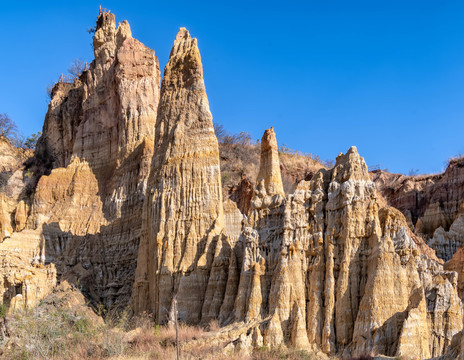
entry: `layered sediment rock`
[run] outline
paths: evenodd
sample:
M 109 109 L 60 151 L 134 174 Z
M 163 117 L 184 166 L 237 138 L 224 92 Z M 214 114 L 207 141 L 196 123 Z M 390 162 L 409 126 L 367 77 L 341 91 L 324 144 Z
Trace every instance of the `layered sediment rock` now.
M 153 151 L 154 132 L 159 99 L 160 75 L 158 61 L 153 51 L 132 37 L 128 22 L 116 26 L 114 14 L 103 12 L 98 16 L 94 40 L 95 59 L 73 83 L 58 82 L 54 87 L 41 138 L 38 144 L 34 160 L 38 167 L 52 169 L 49 175 L 41 176 L 36 188 L 31 208 L 18 204 L 14 218 L 17 231 L 0 247 L 26 255 L 30 262 L 41 261 L 40 255 L 46 257 L 45 261 L 56 263 L 59 276 L 79 284 L 91 301 L 109 306 L 126 306 L 130 298 L 135 269 L 141 228 L 143 204 Z
M 422 235 L 430 246 L 437 250 L 437 255 L 444 260 L 450 259 L 456 250 L 456 244 L 445 244 L 439 240 L 431 240 L 434 236 L 435 231 L 441 227 L 446 232 L 457 218 L 464 205 L 464 158 L 451 159 L 445 173 L 435 175 L 409 176 L 388 173 L 381 171 L 373 173 L 372 177 L 377 187 L 390 205 L 400 210 L 410 221 L 411 227 L 417 234 Z M 457 242 L 464 242 L 463 238 Z
M 278 194 L 284 196 L 285 194 L 283 188 L 278 151 L 278 147 L 274 130 L 272 127 L 266 130 L 261 140 L 261 154 L 260 165 L 258 174 L 257 183 L 263 181 L 264 187 L 268 195 Z
M 450 226 L 449 231 L 445 231 L 445 229 L 441 226 L 434 231 L 433 237 L 429 240 L 429 244 L 432 248 L 436 249 L 437 255 L 442 259 L 446 261 L 450 260 L 456 252 L 464 243 L 464 214 L 461 213 Z
M 154 312 L 156 321 L 165 322 L 172 307 L 173 298 L 177 297 L 180 318 L 184 321 L 196 323 L 200 321 L 209 276 L 217 243 L 224 240 L 222 235 L 224 224 L 218 145 L 215 135 L 204 84 L 201 60 L 196 39 L 192 38 L 185 28 L 181 28 L 177 34 L 163 78 L 156 127 L 155 152 L 148 186 L 149 196 L 145 212 L 134 291 L 134 306 L 137 311 L 150 310 Z
M 458 288 L 461 299 L 464 299 L 464 247 L 461 245 L 464 237 L 464 229 L 463 224 L 464 218 L 462 214 L 455 220 L 447 233 L 442 228 L 438 228 L 435 232 L 434 237 L 432 240 L 438 242 L 441 247 L 449 253 L 455 251 L 451 259 L 445 263 L 444 267 L 448 270 L 457 272 L 458 276 Z M 456 251 L 456 247 L 458 247 Z
M 408 220 L 378 196 L 376 184 L 370 179 L 366 164 L 355 147 L 338 156 L 333 169 L 322 168 L 299 183 L 294 193 L 284 193 L 276 136 L 272 128 L 264 132 L 255 186 L 244 177 L 241 187 L 234 190 L 236 197 L 223 202 L 219 152 L 205 89 L 201 59 L 196 40 L 182 27 L 177 35 L 159 88 L 160 73 L 155 53 L 133 38 L 127 22 L 116 27 L 114 15 L 103 12 L 98 18 L 94 42 L 95 60 L 73 84 L 59 83 L 54 88 L 36 158 L 38 163 L 49 157 L 49 171 L 38 182 L 32 202 L 2 194 L 0 198 L 0 227 L 6 238 L 0 250 L 19 263 L 3 260 L 3 298 L 26 307 L 47 293 L 58 277 L 81 287 L 89 300 L 111 307 L 123 307 L 131 301 L 134 312 L 151 311 L 157 323 L 165 323 L 177 317 L 184 322 L 203 325 L 217 318 L 232 339 L 231 347 L 283 346 L 319 349 L 328 354 L 359 355 L 368 352 L 390 356 L 425 358 L 442 355 L 450 345 L 453 350 L 462 327 L 462 304 L 457 294 L 463 282 L 453 271 L 446 271 L 432 250 L 408 228 Z M 409 220 L 426 233 L 433 229 L 440 257 L 453 252 L 444 243 L 460 232 L 460 220 L 451 220 L 462 199 L 459 184 L 446 201 L 438 181 L 460 183 L 459 166 L 455 164 L 441 177 L 428 177 L 420 186 L 407 180 L 404 188 L 385 191 L 395 180 L 381 176 L 376 179 L 390 203 L 404 204 L 400 209 L 410 214 Z M 409 201 L 399 195 L 411 186 L 421 208 L 408 208 Z M 452 261 L 459 268 L 458 251 Z M 25 290 L 39 291 L 35 297 Z M 437 202 L 442 209 L 436 217 Z M 21 303 L 20 297 L 33 299 Z
M 253 317 L 269 320 L 261 328 L 265 345 L 286 344 L 303 348 L 313 344 L 330 353 L 341 352 L 360 354 L 370 351 L 391 356 L 405 355 L 423 358 L 442 354 L 452 337 L 462 328 L 460 302 L 456 293 L 456 280 L 451 273 L 444 272 L 439 264 L 420 254 L 421 250 L 409 235 L 403 216 L 393 209 L 379 207 L 374 184 L 370 181 L 365 163 L 353 147 L 346 155 L 339 155 L 334 170 L 318 172 L 310 182 L 301 182 L 296 192 L 285 199 L 267 194 L 264 187 L 258 187 L 253 202 L 253 211 L 249 223 L 242 236 L 243 256 L 237 299 L 235 303 L 235 320 L 248 320 Z
M 56 284 L 56 270 L 54 265 L 40 266 L 31 266 L 28 259 L 18 254 L 11 253 L 10 251 L 0 250 L 0 272 L 2 276 L 0 278 L 0 294 L 2 299 L 2 303 L 8 307 L 12 311 L 16 311 L 34 307 L 43 298 L 52 292 L 53 288 Z

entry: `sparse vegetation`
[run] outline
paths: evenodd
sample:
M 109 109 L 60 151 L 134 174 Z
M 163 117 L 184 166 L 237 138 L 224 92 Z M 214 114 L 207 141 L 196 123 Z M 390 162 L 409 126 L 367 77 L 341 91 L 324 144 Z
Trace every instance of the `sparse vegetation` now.
M 35 149 L 37 144 L 38 139 L 39 139 L 42 134 L 40 131 L 36 133 L 34 133 L 30 136 L 24 141 L 24 147 L 27 149 Z
M 408 176 L 417 176 L 419 173 L 419 169 L 411 169 L 408 174 Z
M 447 167 L 454 163 L 455 164 L 460 163 L 464 163 L 464 154 L 456 154 L 458 155 L 449 158 L 446 164 Z
M 8 311 L 8 306 L 5 304 L 0 304 L 0 316 L 1 318 L 5 317 Z
M 68 69 L 69 74 L 73 76 L 74 78 L 78 78 L 82 73 L 83 71 L 87 69 L 88 65 L 85 61 L 79 58 L 75 58 L 72 63 Z
M 12 120 L 8 114 L 4 113 L 0 115 L 0 136 L 6 138 L 10 140 L 10 142 L 14 142 L 18 137 L 20 135 L 16 123 Z
M 15 314 L 9 315 L 10 335 L 8 345 L 4 347 L 3 357 L 9 359 L 52 359 L 59 360 L 63 359 L 78 360 L 91 359 L 95 360 L 106 359 L 158 359 L 167 360 L 176 358 L 176 333 L 173 327 L 155 325 L 150 315 L 144 314 L 130 319 L 127 312 L 116 319 L 107 319 L 105 324 L 95 324 L 83 314 L 66 308 L 45 307 L 39 304 L 38 308 Z M 290 349 L 272 349 L 264 347 L 254 350 L 251 354 L 227 352 L 223 350 L 228 342 L 212 345 L 206 340 L 207 332 L 199 327 L 182 324 L 179 327 L 180 359 L 220 359 L 260 360 L 283 359 L 292 360 L 317 359 L 312 352 L 294 350 Z M 212 321 L 208 327 L 212 332 L 219 330 L 217 321 Z
M 4 113 L 0 115 L 0 136 L 9 140 L 11 144 L 17 147 L 25 149 L 35 149 L 36 144 L 38 139 L 41 135 L 41 132 L 35 133 L 27 138 L 24 137 L 18 129 L 18 127 L 14 120 L 13 121 L 8 114 Z

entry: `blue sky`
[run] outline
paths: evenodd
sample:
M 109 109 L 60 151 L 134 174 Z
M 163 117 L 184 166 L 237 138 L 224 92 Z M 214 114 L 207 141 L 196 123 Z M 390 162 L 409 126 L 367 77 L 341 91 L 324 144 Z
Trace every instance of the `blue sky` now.
M 128 19 L 134 36 L 155 51 L 162 68 L 166 64 L 171 46 L 179 27 L 184 26 L 198 39 L 204 67 L 206 86 L 214 121 L 222 124 L 231 132 L 247 131 L 257 140 L 269 126 L 274 126 L 279 143 L 298 150 L 319 155 L 323 159 L 333 159 L 352 145 L 356 146 L 369 165 L 379 164 L 390 171 L 408 173 L 412 168 L 426 174 L 441 171 L 449 157 L 464 153 L 464 2 L 460 1 L 235 1 L 81 1 L 1 1 L 0 6 L 2 29 L 0 67 L 0 113 L 9 113 L 25 135 L 41 130 L 47 107 L 46 87 L 68 69 L 76 57 L 92 61 L 91 37 L 85 30 L 94 26 L 99 4 L 115 13 L 118 21 Z

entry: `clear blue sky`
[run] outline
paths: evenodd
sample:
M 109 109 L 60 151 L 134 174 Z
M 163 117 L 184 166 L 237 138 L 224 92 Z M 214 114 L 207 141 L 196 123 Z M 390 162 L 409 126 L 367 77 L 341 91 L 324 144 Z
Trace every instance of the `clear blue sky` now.
M 16 121 L 25 135 L 41 130 L 47 107 L 46 86 L 67 70 L 74 58 L 92 60 L 91 36 L 85 30 L 94 26 L 99 4 L 115 13 L 118 21 L 128 19 L 134 36 L 155 51 L 163 68 L 167 61 L 172 43 L 179 27 L 184 26 L 198 39 L 204 67 L 206 86 L 214 121 L 222 124 L 231 132 L 247 131 L 257 140 L 270 125 L 275 127 L 279 144 L 310 153 L 318 154 L 322 159 L 332 159 L 355 144 L 369 166 L 378 163 L 392 171 L 406 173 L 416 168 L 422 173 L 439 172 L 448 158 L 464 152 L 464 1 L 454 1 L 274 1 L 93 1 L 77 1 L 1 1 L 0 8 L 2 27 L 0 66 L 0 113 L 6 112 Z

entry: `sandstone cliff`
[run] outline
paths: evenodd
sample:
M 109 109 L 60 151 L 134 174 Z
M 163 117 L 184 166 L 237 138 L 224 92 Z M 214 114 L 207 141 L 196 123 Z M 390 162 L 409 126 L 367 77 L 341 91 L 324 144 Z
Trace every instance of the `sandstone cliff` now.
M 197 323 L 201 320 L 201 313 L 216 243 L 223 240 L 221 235 L 224 225 L 218 145 L 215 135 L 204 84 L 202 65 L 196 39 L 192 38 L 185 28 L 181 28 L 174 42 L 169 61 L 164 72 L 156 128 L 155 151 L 148 187 L 149 195 L 145 212 L 136 276 L 134 305 L 137 311 L 150 310 L 154 312 L 156 321 L 164 322 L 172 306 L 173 297 L 178 297 L 179 315 L 182 321 Z
M 456 250 L 463 225 L 458 215 L 462 201 L 460 162 L 453 163 L 444 175 L 415 179 L 378 174 L 372 182 L 365 163 L 355 147 L 338 156 L 333 170 L 317 165 L 301 178 L 290 171 L 293 180 L 300 180 L 294 191 L 286 189 L 276 135 L 272 128 L 265 131 L 252 176 L 245 174 L 223 203 L 222 165 L 204 82 L 199 46 L 184 27 L 178 30 L 160 88 L 160 71 L 155 53 L 133 38 L 127 21 L 116 26 L 114 14 L 103 12 L 98 17 L 94 41 L 95 60 L 73 84 L 59 83 L 54 87 L 42 135 L 33 162 L 43 167 L 32 195 L 24 198 L 8 180 L 0 195 L 0 222 L 3 238 L 0 249 L 4 257 L 0 290 L 4 299 L 23 307 L 32 306 L 51 291 L 57 280 L 78 285 L 91 303 L 118 309 L 130 305 L 134 313 L 148 311 L 159 325 L 179 318 L 182 322 L 205 325 L 217 319 L 229 338 L 229 348 L 292 347 L 348 356 L 372 352 L 379 355 L 424 358 L 443 355 L 449 346 L 454 351 L 462 333 L 462 305 L 458 295 L 464 281 L 453 271 L 446 271 L 432 250 L 408 226 L 413 223 L 418 233 L 429 235 L 440 256 Z M 384 201 L 377 192 L 378 187 L 389 203 L 398 207 L 407 217 Z M 4 171 L 13 174 L 23 166 L 15 164 Z M 461 270 L 462 264 L 455 254 L 453 270 Z
M 408 220 L 411 228 L 418 234 L 424 237 L 428 244 L 437 251 L 437 256 L 447 262 L 464 240 L 458 239 L 449 243 L 440 231 L 434 239 L 434 232 L 441 227 L 446 233 L 457 218 L 464 204 L 464 158 L 451 159 L 445 172 L 441 174 L 414 176 L 407 176 L 379 171 L 371 174 L 373 180 L 379 190 L 386 199 L 390 205 L 402 211 Z
M 1 245 L 3 249 L 17 250 L 31 261 L 43 255 L 42 261 L 56 263 L 59 277 L 70 279 L 79 284 L 92 302 L 121 307 L 126 306 L 130 298 L 140 236 L 143 204 L 153 151 L 156 118 L 159 99 L 160 73 L 158 62 L 153 50 L 149 49 L 132 37 L 129 25 L 126 21 L 116 26 L 114 14 L 103 12 L 98 16 L 94 40 L 95 59 L 74 83 L 59 82 L 54 86 L 41 138 L 38 143 L 31 169 L 36 170 L 39 176 L 45 173 L 38 181 L 31 204 L 19 204 L 15 215 L 16 231 Z
M 240 280 L 235 307 L 235 320 L 246 320 L 258 316 L 268 321 L 260 330 L 266 345 L 284 343 L 299 347 L 317 345 L 327 352 L 363 353 L 372 350 L 376 353 L 393 356 L 403 355 L 423 358 L 442 354 L 452 339 L 462 326 L 460 302 L 456 293 L 456 276 L 441 270 L 441 265 L 420 254 L 420 250 L 409 235 L 402 215 L 387 207 L 379 209 L 374 183 L 370 181 L 365 163 L 353 147 L 346 155 L 339 155 L 334 170 L 318 172 L 311 181 L 301 183 L 296 192 L 284 199 L 280 196 L 267 194 L 264 186 L 258 187 L 253 202 L 253 213 L 243 233 L 243 250 Z M 437 302 L 437 294 L 445 297 Z

